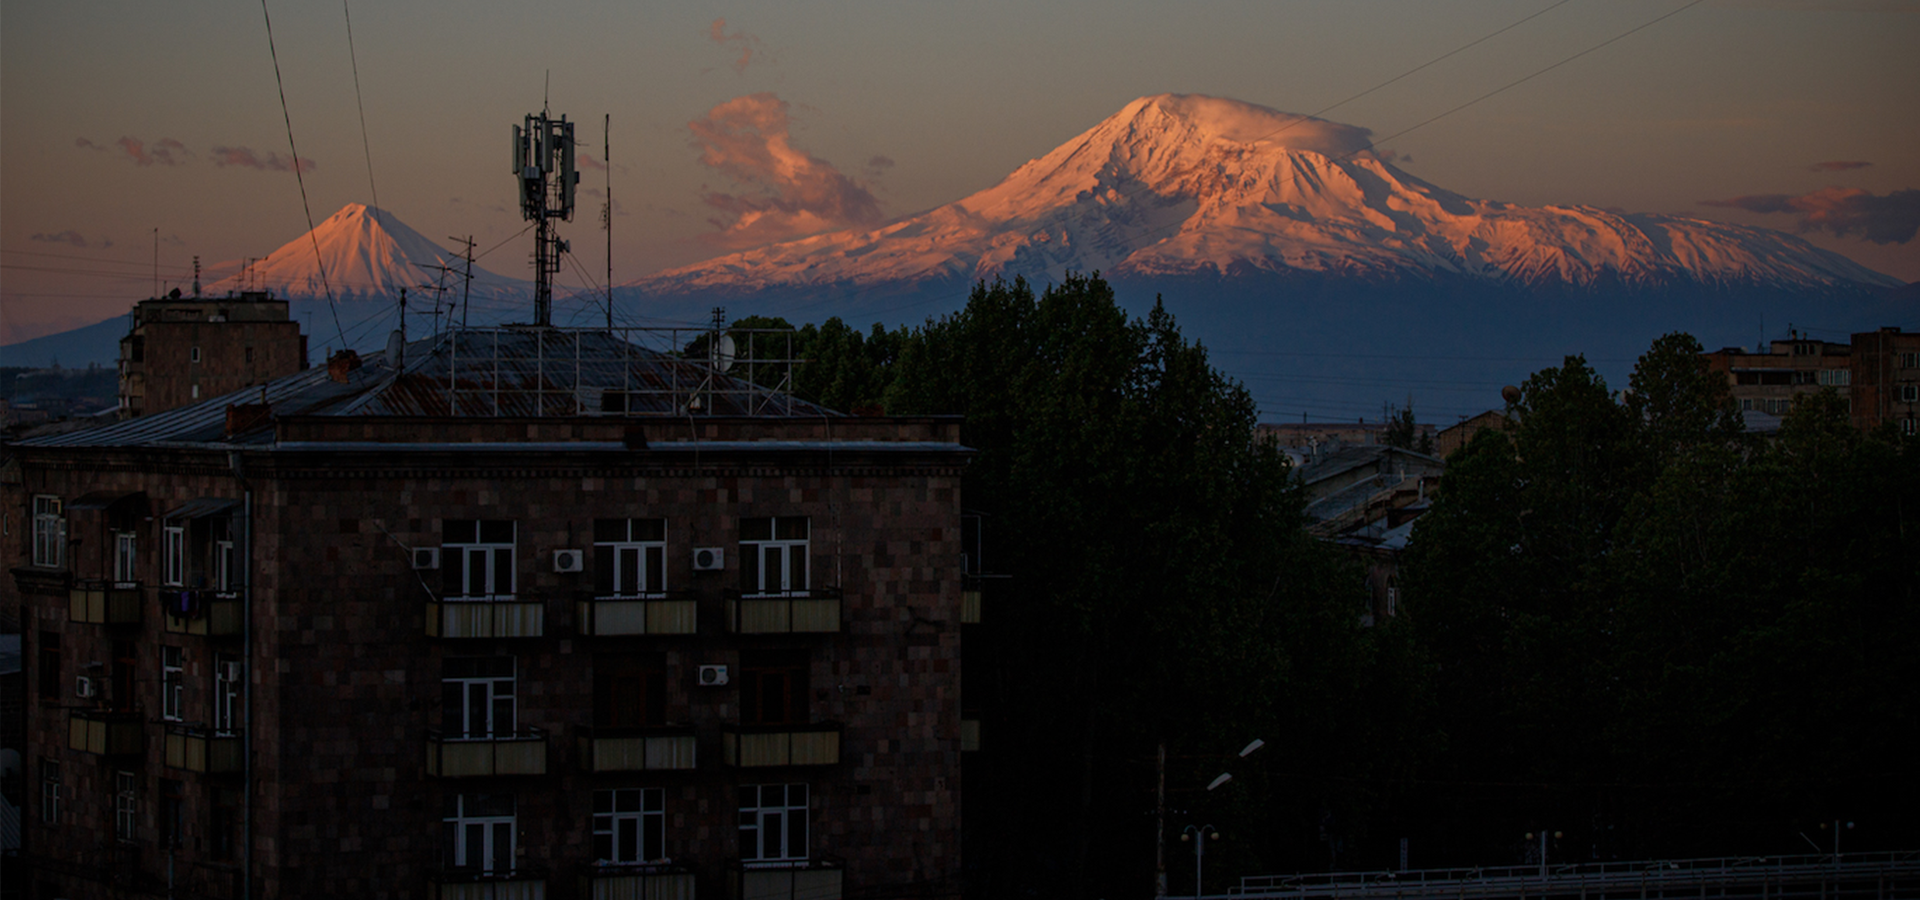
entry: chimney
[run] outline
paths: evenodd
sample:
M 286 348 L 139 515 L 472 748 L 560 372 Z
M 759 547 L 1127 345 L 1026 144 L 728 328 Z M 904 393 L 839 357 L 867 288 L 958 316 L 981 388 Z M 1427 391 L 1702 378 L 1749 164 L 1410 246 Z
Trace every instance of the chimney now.
M 328 365 L 328 372 L 330 380 L 340 383 L 346 383 L 348 379 L 348 373 L 361 367 L 361 361 L 357 353 L 351 349 L 343 349 L 329 358 Z

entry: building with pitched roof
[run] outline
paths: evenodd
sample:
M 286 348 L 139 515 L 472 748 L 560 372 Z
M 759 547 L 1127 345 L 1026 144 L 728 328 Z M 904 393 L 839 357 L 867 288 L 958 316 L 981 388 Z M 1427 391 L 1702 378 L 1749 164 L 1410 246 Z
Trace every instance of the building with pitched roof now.
M 539 898 L 548 897 L 755 898 L 957 893 L 960 827 L 962 551 L 960 475 L 968 457 L 954 418 L 847 417 L 783 393 L 781 363 L 685 358 L 638 331 L 507 327 L 458 330 L 305 369 L 205 402 L 9 446 L 0 487 L 11 525 L 0 604 L 18 609 L 25 639 L 27 798 L 19 872 L 36 896 Z

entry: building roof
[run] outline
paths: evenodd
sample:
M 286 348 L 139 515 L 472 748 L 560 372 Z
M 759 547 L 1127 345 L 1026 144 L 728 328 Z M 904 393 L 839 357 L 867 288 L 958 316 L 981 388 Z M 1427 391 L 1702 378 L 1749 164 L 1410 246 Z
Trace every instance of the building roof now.
M 839 413 L 711 367 L 703 361 L 678 357 L 638 345 L 625 330 L 508 327 L 461 329 L 405 344 L 390 342 L 387 352 L 334 361 L 207 401 L 98 428 L 23 440 L 23 446 L 149 446 L 266 444 L 274 441 L 273 417 L 451 417 L 456 419 L 595 416 L 624 417 L 839 417 Z M 785 376 L 785 366 L 738 361 L 728 369 L 754 376 Z M 237 432 L 229 434 L 230 407 L 257 407 L 264 403 L 272 413 L 241 422 Z

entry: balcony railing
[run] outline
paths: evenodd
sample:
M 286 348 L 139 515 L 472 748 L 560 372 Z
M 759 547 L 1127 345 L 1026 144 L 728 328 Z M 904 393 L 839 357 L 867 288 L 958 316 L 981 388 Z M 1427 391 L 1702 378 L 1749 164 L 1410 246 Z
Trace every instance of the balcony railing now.
M 722 725 L 722 762 L 737 767 L 811 766 L 839 764 L 842 726 L 838 721 L 803 725 L 755 726 Z
M 824 588 L 762 594 L 745 594 L 729 590 L 726 600 L 726 617 L 729 630 L 738 634 L 818 633 L 834 633 L 842 630 L 842 595 L 840 589 Z
M 676 865 L 624 865 L 602 864 L 581 875 L 579 896 L 591 900 L 695 900 L 695 875 L 687 867 Z
M 544 868 L 522 866 L 511 870 L 488 872 L 472 869 L 448 869 L 433 873 L 429 878 L 428 900 L 546 900 L 548 874 Z
M 241 737 L 234 735 L 222 735 L 199 727 L 169 724 L 165 736 L 165 764 L 169 767 L 204 773 L 233 773 L 242 771 L 243 765 Z
M 691 592 L 664 592 L 658 594 L 636 597 L 606 597 L 581 594 L 576 601 L 577 626 L 580 634 L 594 636 L 663 635 L 691 635 L 697 632 L 697 599 Z
M 474 638 L 519 638 L 544 636 L 545 602 L 540 600 L 494 599 L 474 600 L 433 600 L 426 603 L 425 630 L 427 637 L 451 639 Z
M 77 582 L 70 590 L 70 621 L 77 623 L 109 625 L 138 625 L 142 619 L 142 589 L 140 583 L 89 580 Z
M 606 772 L 693 769 L 696 765 L 696 743 L 693 729 L 688 725 L 655 728 L 583 728 L 578 741 L 583 768 L 590 772 Z
M 130 712 L 74 711 L 69 714 L 69 746 L 71 750 L 109 756 L 128 756 L 144 754 L 145 750 L 143 721 L 139 714 Z
M 730 861 L 727 866 L 728 891 L 730 900 L 842 900 L 844 862 L 834 857 L 792 861 Z
M 193 596 L 185 598 L 162 591 L 162 604 L 164 630 L 170 633 L 220 637 L 240 635 L 242 628 L 242 606 L 239 592 L 211 591 L 181 592 Z
M 427 772 L 429 776 L 451 778 L 546 774 L 548 754 L 547 737 L 542 730 L 528 728 L 505 734 L 472 736 L 434 731 L 428 732 L 427 751 Z

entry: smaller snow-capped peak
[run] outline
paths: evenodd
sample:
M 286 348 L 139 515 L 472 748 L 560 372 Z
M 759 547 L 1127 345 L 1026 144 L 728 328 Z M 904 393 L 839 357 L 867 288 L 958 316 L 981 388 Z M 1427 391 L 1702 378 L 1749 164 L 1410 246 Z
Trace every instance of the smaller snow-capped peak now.
M 324 297 L 329 291 L 338 299 L 391 298 L 402 289 L 417 291 L 434 283 L 458 284 L 459 278 L 444 274 L 436 267 L 453 267 L 455 272 L 464 272 L 465 262 L 398 220 L 389 212 L 359 203 L 349 203 L 308 233 L 290 241 L 237 274 L 208 286 L 210 292 L 267 289 L 286 297 Z M 492 291 L 515 288 L 519 282 L 474 267 L 474 289 Z
M 1897 284 L 1892 279 L 1791 235 L 1692 218 L 1614 212 L 1585 206 L 1531 208 L 1465 197 L 1412 176 L 1373 152 L 1370 130 L 1234 100 L 1193 95 L 1165 94 L 1140 98 L 1052 151 L 1017 168 L 998 184 L 956 202 L 871 229 L 853 229 L 750 250 L 663 272 L 635 283 L 658 293 L 915 282 L 945 277 L 1045 276 L 1069 269 L 1141 276 L 1270 272 L 1378 279 L 1460 278 L 1530 285 L 1767 283 L 1798 288 Z

